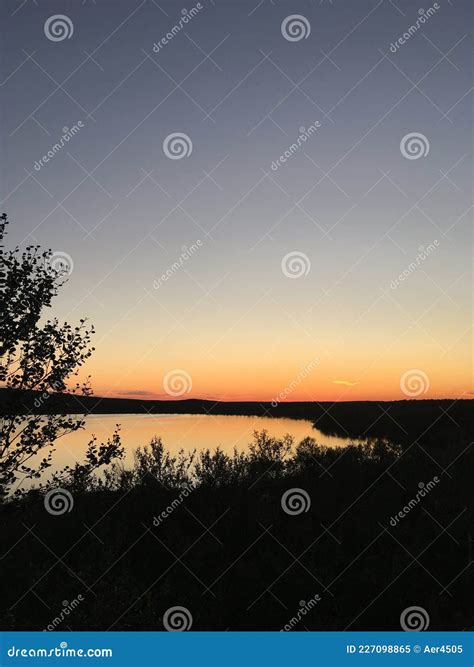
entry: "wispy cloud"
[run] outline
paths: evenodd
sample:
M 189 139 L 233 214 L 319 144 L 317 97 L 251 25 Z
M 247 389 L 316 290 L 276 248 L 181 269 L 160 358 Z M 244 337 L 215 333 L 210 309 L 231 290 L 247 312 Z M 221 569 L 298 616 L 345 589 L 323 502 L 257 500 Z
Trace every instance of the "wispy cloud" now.
M 352 382 L 348 380 L 345 380 L 337 379 L 332 381 L 333 384 L 336 384 L 350 387 L 355 386 L 359 384 L 359 382 Z

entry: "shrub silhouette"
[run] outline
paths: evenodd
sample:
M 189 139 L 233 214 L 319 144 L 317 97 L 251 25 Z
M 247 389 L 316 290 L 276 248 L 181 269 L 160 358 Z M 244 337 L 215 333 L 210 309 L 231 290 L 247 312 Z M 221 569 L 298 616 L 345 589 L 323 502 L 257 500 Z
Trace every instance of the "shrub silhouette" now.
M 0 508 L 5 545 L 11 550 L 4 559 L 0 579 L 8 592 L 2 600 L 1 625 L 8 628 L 42 629 L 51 622 L 52 610 L 61 608 L 61 599 L 85 598 L 67 619 L 67 629 L 163 630 L 162 614 L 175 605 L 185 606 L 193 615 L 193 630 L 280 630 L 299 614 L 300 602 L 319 595 L 322 599 L 291 628 L 295 630 L 398 629 L 401 611 L 414 604 L 426 608 L 431 620 L 430 629 L 463 629 L 472 624 L 470 578 L 472 448 L 463 442 L 453 455 L 451 447 L 432 448 L 428 455 L 417 444 L 407 449 L 379 439 L 338 449 L 321 446 L 309 437 L 297 444 L 288 436 L 279 440 L 262 431 L 255 434 L 247 450 L 229 455 L 219 450 L 170 454 L 158 437 L 136 452 L 134 465 L 128 470 L 116 461 L 104 473 L 88 475 L 86 484 L 74 491 L 74 508 L 70 513 L 53 517 L 44 510 L 42 494 L 34 490 Z M 303 489 L 310 499 L 310 506 L 298 515 L 289 515 L 282 507 L 282 496 L 291 489 Z M 389 521 L 436 475 L 440 481 L 393 527 Z

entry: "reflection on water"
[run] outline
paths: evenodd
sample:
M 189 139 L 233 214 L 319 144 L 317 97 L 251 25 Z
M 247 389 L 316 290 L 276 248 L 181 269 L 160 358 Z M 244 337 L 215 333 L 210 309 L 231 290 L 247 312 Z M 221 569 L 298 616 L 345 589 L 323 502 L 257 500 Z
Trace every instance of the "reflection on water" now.
M 68 435 L 61 439 L 54 457 L 54 469 L 61 468 L 65 465 L 70 465 L 82 458 L 88 442 L 94 434 L 100 443 L 112 435 L 116 423 L 121 425 L 121 439 L 126 451 L 124 463 L 132 461 L 132 451 L 138 447 L 146 445 L 155 436 L 161 437 L 165 448 L 174 454 L 180 449 L 187 451 L 209 449 L 213 451 L 218 447 L 230 454 L 234 448 L 245 450 L 253 438 L 253 431 L 267 430 L 270 436 L 279 437 L 289 434 L 293 437 L 296 444 L 306 437 L 313 437 L 317 443 L 331 447 L 340 447 L 356 441 L 323 434 L 312 426 L 310 421 L 281 418 L 238 416 L 165 414 L 153 415 L 122 414 L 118 415 L 92 415 L 87 417 L 85 429 Z

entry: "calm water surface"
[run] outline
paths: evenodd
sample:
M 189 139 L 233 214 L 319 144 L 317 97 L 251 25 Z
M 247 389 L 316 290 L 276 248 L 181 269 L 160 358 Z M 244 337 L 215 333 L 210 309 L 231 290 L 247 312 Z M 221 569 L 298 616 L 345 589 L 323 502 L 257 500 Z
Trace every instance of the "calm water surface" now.
M 213 451 L 218 447 L 230 454 L 234 449 L 245 450 L 253 438 L 253 431 L 267 430 L 270 436 L 281 437 L 287 434 L 291 435 L 297 443 L 307 436 L 314 438 L 317 443 L 331 447 L 340 447 L 356 441 L 323 434 L 312 426 L 311 421 L 280 418 L 240 416 L 163 414 L 153 415 L 119 414 L 121 415 L 92 415 L 86 418 L 86 429 L 71 434 L 62 438 L 54 456 L 55 468 L 60 468 L 81 459 L 92 435 L 97 436 L 98 442 L 106 441 L 112 434 L 116 424 L 121 426 L 121 439 L 126 450 L 125 463 L 133 461 L 132 451 L 138 447 L 147 445 L 154 436 L 160 436 L 165 448 L 173 453 L 181 449 L 188 451 L 208 449 Z

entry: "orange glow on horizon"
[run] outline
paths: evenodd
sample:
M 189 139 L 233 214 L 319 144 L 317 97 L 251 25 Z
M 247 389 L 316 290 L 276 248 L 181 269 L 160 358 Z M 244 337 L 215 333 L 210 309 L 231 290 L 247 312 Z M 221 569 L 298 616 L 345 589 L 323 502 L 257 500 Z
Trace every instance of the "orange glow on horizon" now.
M 277 323 L 259 326 L 252 320 L 246 330 L 214 331 L 215 322 L 197 323 L 191 333 L 186 329 L 170 335 L 163 323 L 164 335 L 160 338 L 153 335 L 154 327 L 138 329 L 135 323 L 119 333 L 113 329 L 105 333 L 96 346 L 96 350 L 85 366 L 83 376 L 90 375 L 95 396 L 126 398 L 144 400 L 202 399 L 225 401 L 293 402 L 300 401 L 344 401 L 425 399 L 470 397 L 472 389 L 472 378 L 469 362 L 471 353 L 468 336 L 453 346 L 453 333 L 450 328 L 452 322 L 441 322 L 436 340 L 430 341 L 422 330 L 393 331 L 394 323 L 387 324 L 380 316 L 373 326 L 341 334 L 335 322 L 308 323 L 303 331 L 291 326 L 287 329 Z M 172 392 L 167 392 L 163 381 L 170 375 Z M 174 373 L 183 374 L 186 379 L 181 387 Z

